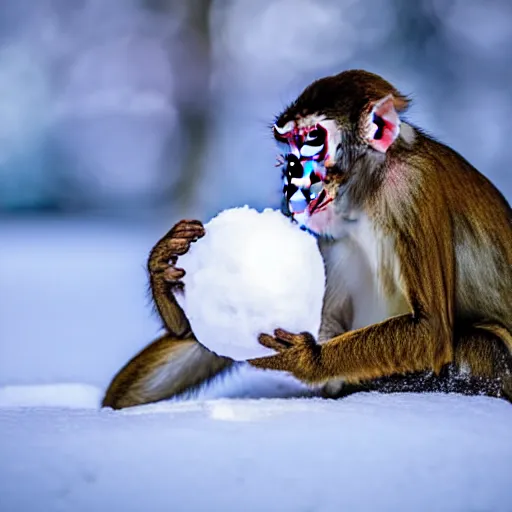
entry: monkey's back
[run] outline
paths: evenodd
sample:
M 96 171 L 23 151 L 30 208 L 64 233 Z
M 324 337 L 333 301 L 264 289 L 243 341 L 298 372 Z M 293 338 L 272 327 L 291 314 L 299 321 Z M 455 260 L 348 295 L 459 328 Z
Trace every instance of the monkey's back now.
M 455 259 L 455 311 L 456 319 L 471 320 L 475 322 L 498 322 L 512 332 L 512 211 L 507 201 L 491 182 L 455 151 L 435 141 L 431 141 L 436 151 L 430 151 L 429 157 L 435 160 L 434 172 L 441 185 L 440 189 L 444 195 L 448 211 L 452 212 L 451 219 Z

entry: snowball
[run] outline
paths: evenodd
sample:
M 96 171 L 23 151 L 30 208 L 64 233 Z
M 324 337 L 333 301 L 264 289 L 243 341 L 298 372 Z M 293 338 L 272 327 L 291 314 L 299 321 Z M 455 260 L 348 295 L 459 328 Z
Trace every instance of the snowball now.
M 308 331 L 317 336 L 319 330 L 325 278 L 323 262 L 314 237 L 302 230 L 279 212 L 268 209 L 261 213 L 247 207 L 224 210 L 205 225 L 206 235 L 192 246 L 187 254 L 179 258 L 178 265 L 186 270 L 184 279 L 186 293 L 177 299 L 184 310 L 199 341 L 208 348 L 218 354 L 241 360 L 273 354 L 275 352 L 260 345 L 257 340 L 259 333 L 271 333 L 278 327 L 294 332 Z

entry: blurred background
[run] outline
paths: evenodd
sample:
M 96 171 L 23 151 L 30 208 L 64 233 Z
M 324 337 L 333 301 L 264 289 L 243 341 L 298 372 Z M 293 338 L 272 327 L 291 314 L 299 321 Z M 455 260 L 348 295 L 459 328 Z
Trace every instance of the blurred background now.
M 382 75 L 415 100 L 409 118 L 463 154 L 511 199 L 512 183 L 508 153 L 512 121 L 512 2 L 505 0 L 154 0 L 0 0 L 0 384 L 79 380 L 105 386 L 114 371 L 158 332 L 159 325 L 148 307 L 144 264 L 152 244 L 179 218 L 196 217 L 206 221 L 221 209 L 246 204 L 259 208 L 278 206 L 280 185 L 269 123 L 311 80 L 349 68 L 364 68 Z

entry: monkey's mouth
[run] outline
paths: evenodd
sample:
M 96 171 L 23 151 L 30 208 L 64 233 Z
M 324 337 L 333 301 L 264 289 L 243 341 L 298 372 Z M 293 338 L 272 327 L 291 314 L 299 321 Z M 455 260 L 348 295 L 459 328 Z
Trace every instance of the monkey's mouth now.
M 333 199 L 327 193 L 324 188 L 317 197 L 309 202 L 307 209 L 310 216 L 314 214 L 324 210 L 327 206 Z

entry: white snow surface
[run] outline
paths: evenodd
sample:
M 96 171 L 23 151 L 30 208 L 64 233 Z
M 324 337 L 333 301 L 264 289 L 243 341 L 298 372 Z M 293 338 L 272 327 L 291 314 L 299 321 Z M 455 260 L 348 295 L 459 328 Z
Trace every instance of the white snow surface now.
M 194 397 L 120 411 L 99 408 L 100 399 L 112 375 L 134 354 L 158 334 L 158 324 L 147 305 L 144 263 L 151 246 L 169 225 L 127 226 L 71 220 L 55 222 L 5 222 L 0 225 L 0 430 L 0 512 L 207 511 L 369 511 L 512 512 L 512 407 L 505 401 L 483 397 L 431 394 L 392 394 L 360 393 L 338 401 L 308 397 L 308 390 L 289 376 L 270 372 L 258 372 L 244 365 Z
M 90 385 L 71 383 L 61 383 L 57 384 L 34 385 L 16 386 L 7 386 L 0 388 L 0 407 L 56 407 L 79 408 L 97 408 L 101 401 L 102 393 L 100 389 Z
M 482 397 L 461 397 L 453 395 L 384 395 L 364 393 L 338 401 L 315 399 L 219 399 L 161 403 L 118 412 L 88 408 L 0 408 L 1 457 L 0 462 L 0 508 L 3 512 L 104 511 L 275 511 L 512 511 L 512 445 L 511 441 L 512 407 L 503 401 Z
M 224 210 L 205 225 L 206 235 L 191 246 L 190 251 L 179 259 L 178 265 L 186 270 L 184 295 L 178 299 L 189 319 L 194 332 L 202 344 L 218 354 L 241 360 L 273 354 L 273 351 L 259 344 L 257 338 L 260 333 L 271 333 L 278 327 L 294 332 L 308 331 L 316 335 L 319 329 L 325 278 L 323 262 L 315 238 L 292 223 L 278 211 L 267 209 L 261 213 L 248 207 Z

